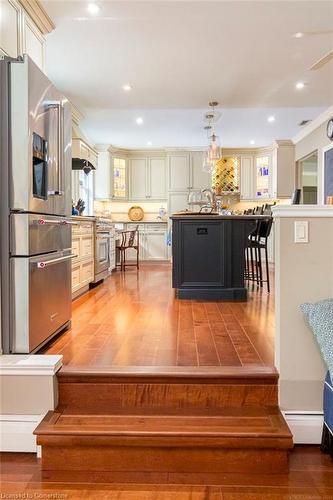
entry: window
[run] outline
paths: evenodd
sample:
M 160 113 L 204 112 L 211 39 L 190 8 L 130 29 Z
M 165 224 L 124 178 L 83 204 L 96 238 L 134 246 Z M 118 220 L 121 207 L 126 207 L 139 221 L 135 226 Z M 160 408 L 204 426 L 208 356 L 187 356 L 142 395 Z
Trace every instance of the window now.
M 79 173 L 79 197 L 83 200 L 85 204 L 85 208 L 83 214 L 84 215 L 93 215 L 93 172 L 90 172 L 86 175 L 82 169 Z
M 256 158 L 256 198 L 270 198 L 270 156 L 261 156 Z
M 317 204 L 318 180 L 318 156 L 317 152 L 314 152 L 309 155 L 298 162 L 298 185 L 301 190 L 301 204 Z
M 113 194 L 114 198 L 126 198 L 126 160 L 121 158 L 114 158 L 113 163 Z

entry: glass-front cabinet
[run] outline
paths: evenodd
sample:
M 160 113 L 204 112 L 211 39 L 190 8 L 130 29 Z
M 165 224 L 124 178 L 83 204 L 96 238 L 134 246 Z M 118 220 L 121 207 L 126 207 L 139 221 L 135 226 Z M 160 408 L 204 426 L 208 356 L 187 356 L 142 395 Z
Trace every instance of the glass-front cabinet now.
M 271 194 L 271 155 L 264 155 L 262 156 L 257 156 L 255 159 L 255 198 L 270 198 Z
M 113 174 L 111 179 L 113 184 L 112 189 L 113 197 L 114 199 L 127 200 L 127 172 L 126 161 L 124 158 L 120 158 L 114 157 L 113 160 Z

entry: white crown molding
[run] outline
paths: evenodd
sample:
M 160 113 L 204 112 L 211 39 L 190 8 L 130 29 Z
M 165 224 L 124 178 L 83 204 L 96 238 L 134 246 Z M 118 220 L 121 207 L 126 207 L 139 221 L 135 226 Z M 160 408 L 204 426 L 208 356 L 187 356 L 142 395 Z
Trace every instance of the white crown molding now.
M 71 102 L 70 101 L 72 113 L 72 121 L 77 125 L 79 125 L 80 121 L 84 118 L 84 114 L 79 110 L 77 106 L 76 106 Z
M 54 23 L 47 13 L 39 0 L 19 0 L 19 2 L 23 8 L 34 22 L 43 35 L 47 34 L 53 31 L 56 27 Z
M 0 356 L 0 376 L 41 376 L 53 376 L 61 368 L 63 356 L 61 355 L 35 355 L 37 354 L 30 355 L 4 355 Z
M 324 123 L 328 121 L 329 119 L 333 117 L 333 105 L 332 105 L 302 129 L 292 140 L 295 145 L 319 127 Z
M 272 208 L 272 213 L 274 218 L 298 218 L 302 217 L 309 218 L 333 218 L 333 205 L 277 205 Z

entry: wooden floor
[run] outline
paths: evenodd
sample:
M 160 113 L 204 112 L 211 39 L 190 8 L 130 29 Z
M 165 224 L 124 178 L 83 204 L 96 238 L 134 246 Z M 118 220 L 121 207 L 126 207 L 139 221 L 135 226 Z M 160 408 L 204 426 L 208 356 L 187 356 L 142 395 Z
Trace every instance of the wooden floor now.
M 54 339 L 42 352 L 50 354 L 62 354 L 64 365 L 97 367 L 118 366 L 238 366 L 259 365 L 272 366 L 274 362 L 274 295 L 253 287 L 249 292 L 249 301 L 244 303 L 208 302 L 176 299 L 171 284 L 171 264 L 142 265 L 138 273 L 135 269 L 129 269 L 124 273 L 117 272 L 103 283 L 73 302 L 72 328 Z
M 55 499 L 144 500 L 285 500 L 302 500 L 333 499 L 333 465 L 331 460 L 327 455 L 323 455 L 317 446 L 296 446 L 290 457 L 290 471 L 286 474 L 261 475 L 227 474 L 213 475 L 208 486 L 206 482 L 201 485 L 181 485 L 182 478 L 174 476 L 168 484 L 158 484 L 158 476 L 154 484 L 118 484 L 107 483 L 93 484 L 88 480 L 78 483 L 73 478 L 72 482 L 51 481 L 46 478 L 42 479 L 40 460 L 33 454 L 23 454 L 1 453 L 1 498 L 42 498 Z M 21 494 L 21 496 L 9 496 L 15 494 Z

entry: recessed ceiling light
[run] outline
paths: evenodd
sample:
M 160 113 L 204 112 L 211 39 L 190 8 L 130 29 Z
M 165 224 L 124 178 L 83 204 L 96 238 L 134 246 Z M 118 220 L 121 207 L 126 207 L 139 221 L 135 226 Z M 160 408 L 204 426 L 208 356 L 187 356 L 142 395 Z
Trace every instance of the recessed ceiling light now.
M 297 32 L 292 35 L 294 38 L 302 38 L 304 35 L 305 34 L 301 32 Z
M 254 140 L 250 140 L 250 144 L 253 145 L 255 144 L 255 141 Z
M 98 13 L 100 9 L 98 5 L 95 3 L 89 3 L 87 7 L 88 12 L 93 15 L 97 14 Z
M 267 120 L 270 124 L 271 123 L 275 122 L 275 117 L 276 116 L 272 115 L 268 117 Z
M 138 125 L 142 125 L 143 123 L 143 118 L 142 117 L 138 117 L 137 119 L 136 117 L 136 122 Z
M 124 91 L 128 91 L 132 90 L 132 86 L 129 84 L 124 84 L 122 87 L 122 88 Z
M 147 146 L 152 146 L 152 141 L 147 141 Z
M 299 83 L 298 81 L 295 85 L 296 89 L 300 90 L 304 88 L 305 87 L 305 83 L 301 81 Z

